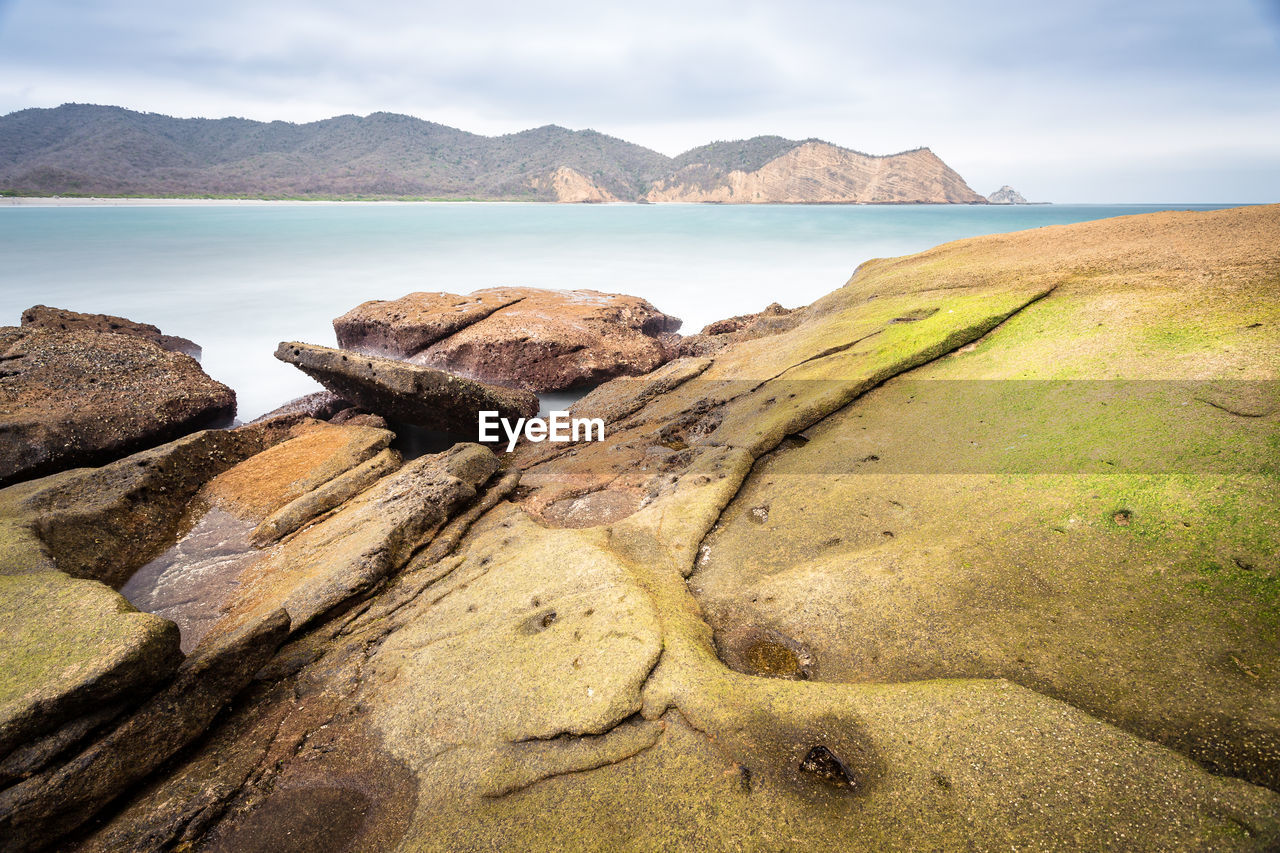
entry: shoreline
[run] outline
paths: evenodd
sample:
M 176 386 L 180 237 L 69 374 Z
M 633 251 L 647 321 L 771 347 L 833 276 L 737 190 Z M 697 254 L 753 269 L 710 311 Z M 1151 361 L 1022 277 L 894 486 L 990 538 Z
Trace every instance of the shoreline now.
M 527 201 L 507 199 L 336 199 L 332 198 L 298 199 L 127 197 L 0 196 L 0 207 L 92 207 L 115 206 L 236 206 L 319 205 L 499 205 L 585 207 L 684 206 L 711 207 L 885 207 L 1010 208 L 1053 205 L 1053 202 L 1030 202 L 1023 204 L 1006 204 L 951 202 L 763 202 L 759 203 L 687 202 L 632 202 L 626 201 L 586 202 Z

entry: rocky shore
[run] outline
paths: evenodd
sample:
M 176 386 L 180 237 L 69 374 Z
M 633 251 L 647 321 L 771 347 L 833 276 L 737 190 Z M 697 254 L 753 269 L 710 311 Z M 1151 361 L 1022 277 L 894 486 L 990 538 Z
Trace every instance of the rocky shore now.
M 818 850 L 1117 849 L 1271 850 L 1280 845 L 1280 324 L 1280 205 L 1199 213 L 1159 213 L 956 241 L 914 256 L 867 261 L 844 286 L 809 306 L 725 319 L 682 339 L 677 320 L 634 296 L 503 288 L 469 294 L 417 293 L 358 306 L 334 322 L 339 348 L 284 341 L 276 354 L 327 386 L 250 424 L 230 425 L 235 395 L 205 375 L 185 344 L 132 320 L 36 306 L 0 338 L 0 850 Z M 542 391 L 589 387 L 569 413 L 605 423 L 605 441 L 476 443 L 479 411 L 531 418 Z M 415 456 L 402 441 L 413 424 L 446 436 L 439 451 Z

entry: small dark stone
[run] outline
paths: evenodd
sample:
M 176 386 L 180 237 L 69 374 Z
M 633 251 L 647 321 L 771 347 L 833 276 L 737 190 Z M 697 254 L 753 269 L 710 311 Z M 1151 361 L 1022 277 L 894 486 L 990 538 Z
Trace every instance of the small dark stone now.
M 799 766 L 801 771 L 812 775 L 824 783 L 834 787 L 852 789 L 858 787 L 857 781 L 850 769 L 833 753 L 824 746 L 819 745 L 811 748 Z

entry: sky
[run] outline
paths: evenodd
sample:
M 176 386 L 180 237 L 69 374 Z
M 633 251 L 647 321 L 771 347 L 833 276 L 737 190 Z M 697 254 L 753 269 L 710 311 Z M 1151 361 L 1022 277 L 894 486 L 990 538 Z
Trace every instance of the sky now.
M 1001 1 L 880 3 L 796 0 L 786 2 L 653 0 L 621 6 L 592 2 L 293 0 L 221 0 L 216 4 L 138 0 L 0 0 L 0 114 L 70 102 L 108 104 L 171 115 L 310 121 L 347 113 L 399 112 L 492 136 L 547 124 L 590 128 L 673 155 L 710 141 L 767 134 L 821 139 L 875 155 L 928 146 L 984 195 L 1008 183 L 1033 200 L 1061 202 L 1280 202 L 1280 0 L 1026 3 Z

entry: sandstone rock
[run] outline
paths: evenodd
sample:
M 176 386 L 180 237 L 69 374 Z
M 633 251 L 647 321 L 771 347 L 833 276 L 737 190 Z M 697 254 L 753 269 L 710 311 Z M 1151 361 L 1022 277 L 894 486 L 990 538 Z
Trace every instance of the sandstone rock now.
M 675 351 L 686 357 L 699 357 L 709 355 L 733 343 L 774 334 L 792 328 L 799 323 L 803 316 L 802 312 L 786 309 L 777 303 L 773 303 L 756 314 L 742 315 L 715 322 L 703 328 L 699 334 L 687 336 L 675 343 Z
M 344 410 L 351 408 L 351 404 L 337 395 L 329 391 L 318 391 L 293 400 L 255 419 L 250 423 L 256 423 L 278 419 L 287 419 L 293 423 L 306 419 L 328 420 Z
M 390 301 L 376 300 L 365 302 L 333 321 L 339 348 L 406 359 L 425 349 L 433 343 L 483 319 L 496 311 L 524 298 L 521 289 L 499 289 L 477 292 L 469 296 L 435 292 L 418 292 Z
M 270 544 L 288 535 L 322 514 L 341 505 L 383 477 L 399 468 L 403 460 L 395 450 L 385 449 L 354 468 L 334 478 L 322 486 L 300 496 L 271 514 L 251 534 L 250 541 L 258 545 Z
M 643 379 L 597 390 L 579 405 L 610 413 L 609 443 L 519 447 L 508 463 L 522 467 L 518 503 L 493 503 L 450 554 L 408 544 L 413 492 L 423 490 L 413 463 L 275 549 L 342 581 L 300 608 L 313 628 L 262 670 L 266 684 L 167 772 L 95 827 L 86 849 L 113 850 L 142 837 L 149 846 L 231 850 L 296 841 L 360 849 L 886 849 L 1274 849 L 1280 842 L 1280 795 L 1268 785 L 1275 688 L 1273 604 L 1274 407 L 1223 385 L 1227 376 L 1274 384 L 1280 349 L 1273 326 L 1280 207 L 1137 217 L 963 241 L 908 258 L 875 261 L 776 335 L 738 342 Z M 945 468 L 958 439 L 930 426 L 929 413 L 970 400 L 956 412 L 968 470 Z M 1121 429 L 1107 431 L 1072 407 L 1094 400 L 1113 406 Z M 1113 459 L 1108 441 L 1129 431 L 1163 440 Z M 288 580 L 258 588 L 263 603 L 297 598 Z M 1117 395 L 1114 379 L 1152 380 L 1140 397 Z M 351 585 L 367 565 L 386 587 Z M 269 574 L 289 579 L 292 559 Z
M 201 347 L 186 338 L 162 334 L 156 326 L 132 321 L 125 318 L 110 315 L 83 313 L 40 305 L 36 305 L 24 311 L 21 317 L 21 327 L 50 329 L 56 331 L 86 331 L 105 332 L 133 336 L 153 343 L 168 351 L 186 354 L 198 360 L 201 356 Z
M 295 342 L 281 343 L 275 354 L 278 359 L 293 364 L 340 396 L 380 415 L 424 427 L 469 436 L 477 435 L 479 411 L 493 410 L 512 420 L 535 415 L 538 410 L 538 399 L 531 393 L 491 385 L 453 375 L 440 370 L 379 357 Z
M 281 610 L 185 660 L 172 683 L 133 713 L 127 721 L 63 766 L 30 778 L 0 793 L 0 851 L 36 850 L 69 833 L 133 782 L 139 780 L 204 731 L 219 711 L 244 688 L 257 670 L 268 660 L 288 633 L 288 617 Z
M 387 448 L 395 436 L 388 430 L 349 424 L 339 425 L 315 421 L 305 421 L 290 429 L 287 439 L 263 450 L 213 478 L 203 487 L 200 496 L 203 501 L 257 524 L 287 505 L 355 468 Z
M 71 578 L 61 572 L 45 571 L 19 575 L 0 575 L 0 756 L 49 732 L 67 720 L 154 685 L 170 676 L 181 660 L 176 627 L 165 619 L 135 611 L 118 593 L 95 581 Z
M 196 650 L 206 632 L 219 620 L 226 601 L 238 591 L 241 575 L 264 556 L 255 547 L 254 530 L 260 526 L 284 536 L 370 485 L 381 475 L 397 467 L 399 455 L 384 449 L 394 436 L 389 431 L 353 425 L 341 426 L 306 420 L 292 427 L 285 440 L 247 458 L 205 483 L 184 510 L 183 536 L 131 575 L 120 591 L 138 607 L 172 620 L 180 626 L 183 651 Z M 371 469 L 363 463 L 379 456 L 382 464 Z M 361 472 L 358 480 L 346 475 Z
M 448 451 L 414 460 L 342 506 L 337 512 L 294 536 L 248 567 L 240 577 L 235 595 L 222 606 L 223 617 L 207 635 L 216 638 L 281 607 L 288 612 L 294 632 L 336 606 L 371 588 L 401 566 L 446 523 L 451 515 L 476 496 L 477 490 L 498 468 L 497 457 L 480 445 L 460 444 Z
M 505 385 L 541 392 L 595 383 L 618 376 L 648 373 L 668 359 L 663 337 L 679 329 L 680 320 L 661 313 L 644 299 L 589 291 L 549 291 L 530 288 L 497 288 L 478 291 L 467 298 L 444 293 L 414 293 L 392 302 L 367 302 L 333 322 L 341 347 L 387 355 Z
M 209 378 L 191 357 L 165 351 L 151 343 L 131 336 L 87 331 L 57 332 L 40 328 L 0 328 L 0 485 L 80 465 L 103 463 L 234 416 L 235 392 Z
M 0 490 L 0 574 L 58 570 L 76 577 L 96 579 L 117 588 L 137 569 L 154 556 L 177 536 L 188 503 L 209 479 L 287 436 L 264 423 L 225 431 L 204 431 L 95 469 L 76 469 Z

